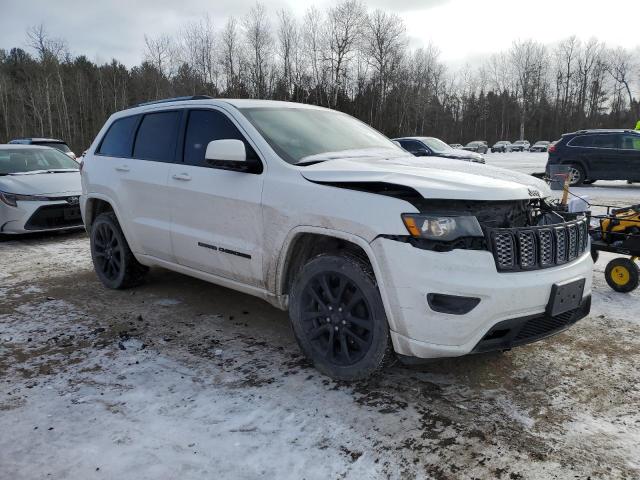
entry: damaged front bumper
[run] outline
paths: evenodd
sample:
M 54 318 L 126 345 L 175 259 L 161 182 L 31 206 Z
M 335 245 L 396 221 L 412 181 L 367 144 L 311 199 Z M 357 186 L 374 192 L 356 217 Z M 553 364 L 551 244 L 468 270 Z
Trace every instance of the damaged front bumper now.
M 592 261 L 588 249 L 573 261 L 547 269 L 498 273 L 493 255 L 490 251 L 461 249 L 447 252 L 439 252 L 417 248 L 405 242 L 379 237 L 371 243 L 382 271 L 382 286 L 385 292 L 392 339 L 396 352 L 402 355 L 424 358 L 451 357 L 472 353 L 489 332 L 501 322 L 524 318 L 528 321 L 543 317 L 549 301 L 553 285 L 575 280 L 585 279 L 581 309 L 587 313 L 592 281 Z M 433 308 L 428 299 L 429 294 L 480 299 L 477 305 L 466 313 L 444 313 Z

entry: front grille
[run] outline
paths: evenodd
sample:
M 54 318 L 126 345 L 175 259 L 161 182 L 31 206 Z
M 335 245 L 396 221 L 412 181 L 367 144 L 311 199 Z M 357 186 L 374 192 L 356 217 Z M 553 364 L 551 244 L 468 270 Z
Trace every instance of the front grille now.
M 551 226 L 488 229 L 491 247 L 498 271 L 515 271 L 547 268 L 573 261 L 584 253 L 588 247 L 588 229 L 587 222 L 584 218 L 559 225 Z
M 25 230 L 43 230 L 70 227 L 83 225 L 79 207 L 77 204 L 56 204 L 43 206 L 34 212 L 25 225 Z

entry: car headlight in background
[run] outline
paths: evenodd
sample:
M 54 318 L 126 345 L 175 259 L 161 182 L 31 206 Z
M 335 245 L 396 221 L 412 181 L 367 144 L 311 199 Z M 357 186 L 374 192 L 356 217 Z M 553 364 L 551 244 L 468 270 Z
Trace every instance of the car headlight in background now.
M 14 194 L 0 191 L 0 201 L 8 205 L 13 207 L 17 207 L 17 201 L 37 201 L 46 200 L 46 198 L 40 196 L 32 195 Z
M 483 237 L 483 232 L 477 219 L 473 216 L 443 216 L 419 214 L 403 214 L 402 217 L 404 224 L 411 235 L 416 238 L 422 238 L 441 241 L 452 241 L 464 237 Z

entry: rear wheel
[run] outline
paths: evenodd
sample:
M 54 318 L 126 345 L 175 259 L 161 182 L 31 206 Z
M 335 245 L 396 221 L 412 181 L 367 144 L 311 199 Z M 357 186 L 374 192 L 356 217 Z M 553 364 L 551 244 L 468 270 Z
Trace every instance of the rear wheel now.
M 323 254 L 309 261 L 302 269 L 296 280 L 291 292 L 289 312 L 294 334 L 302 350 L 318 370 L 334 379 L 350 381 L 366 378 L 381 368 L 391 354 L 390 339 L 386 315 L 373 273 L 366 263 L 355 256 Z
M 579 186 L 583 184 L 586 180 L 584 169 L 579 165 L 575 164 L 571 164 L 569 167 L 569 186 Z
M 638 266 L 631 259 L 621 257 L 611 260 L 607 265 L 605 271 L 605 278 L 610 287 L 615 291 L 625 293 L 630 292 L 637 288 L 640 281 L 640 272 Z
M 141 283 L 148 269 L 137 261 L 131 251 L 115 215 L 113 212 L 106 212 L 99 215 L 94 221 L 91 228 L 90 239 L 91 253 L 95 271 L 99 279 L 107 288 L 116 289 L 122 289 L 132 287 Z

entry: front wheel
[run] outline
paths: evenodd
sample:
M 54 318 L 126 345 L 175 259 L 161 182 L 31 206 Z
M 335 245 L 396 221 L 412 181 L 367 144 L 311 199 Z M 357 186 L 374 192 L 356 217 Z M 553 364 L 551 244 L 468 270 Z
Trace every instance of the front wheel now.
M 289 314 L 295 336 L 303 352 L 319 371 L 337 380 L 351 381 L 366 378 L 381 368 L 391 354 L 390 339 L 386 315 L 374 275 L 368 264 L 355 256 L 323 254 L 309 261 L 302 269 L 295 281 L 290 297 Z
M 131 251 L 116 217 L 113 212 L 107 212 L 99 215 L 94 221 L 91 228 L 90 239 L 91 254 L 96 274 L 105 287 L 112 289 L 122 289 L 132 287 L 141 283 L 148 269 L 137 261 Z

